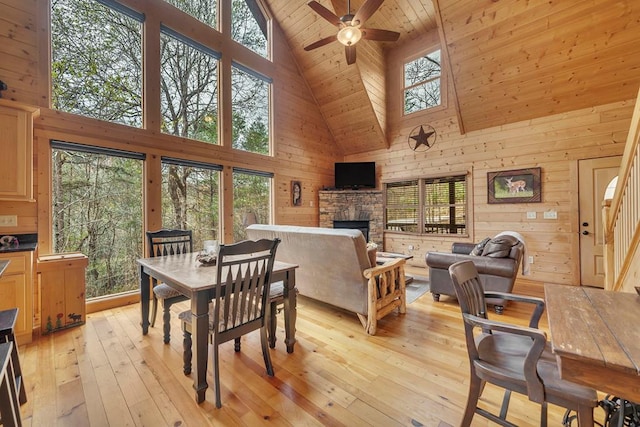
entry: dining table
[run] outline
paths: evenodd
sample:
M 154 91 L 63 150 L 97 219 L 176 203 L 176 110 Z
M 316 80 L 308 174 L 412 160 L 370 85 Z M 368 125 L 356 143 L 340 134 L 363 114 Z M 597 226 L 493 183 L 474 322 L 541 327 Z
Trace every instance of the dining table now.
M 634 293 L 611 291 L 591 287 L 551 284 L 545 284 L 544 292 L 552 349 L 558 359 L 561 378 L 591 387 L 597 390 L 634 402 L 640 402 L 640 329 L 639 324 L 640 296 Z
M 213 297 L 217 278 L 215 266 L 203 264 L 197 260 L 198 252 L 137 259 L 140 270 L 141 320 L 142 333 L 146 336 L 150 324 L 149 319 L 149 304 L 151 296 L 151 277 L 170 286 L 190 298 L 191 310 L 192 315 L 193 363 L 195 398 L 198 403 L 204 402 L 208 385 L 206 379 L 208 356 L 209 303 Z M 271 283 L 283 281 L 285 334 L 285 342 L 288 353 L 293 353 L 295 341 L 296 306 L 297 294 L 295 287 L 295 270 L 299 265 L 275 261 L 271 277 Z

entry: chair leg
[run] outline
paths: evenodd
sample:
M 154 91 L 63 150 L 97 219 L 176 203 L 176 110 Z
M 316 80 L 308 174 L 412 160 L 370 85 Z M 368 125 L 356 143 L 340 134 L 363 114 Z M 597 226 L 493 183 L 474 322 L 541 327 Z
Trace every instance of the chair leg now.
M 192 337 L 190 331 L 189 333 L 185 328 L 183 336 L 183 371 L 185 375 L 190 375 L 192 370 Z
M 578 427 L 589 427 L 594 425 L 593 414 L 593 408 L 588 406 L 579 406 L 577 410 L 578 416 Z
M 241 341 L 240 337 L 234 339 L 234 351 L 236 352 L 240 352 L 241 350 Z
M 495 305 L 494 308 L 495 313 L 501 315 L 502 315 L 504 310 L 504 306 L 502 305 Z
M 547 427 L 547 417 L 548 419 L 547 412 L 547 402 L 542 402 L 541 405 L 541 411 L 540 426 L 543 427 Z
M 221 408 L 221 394 L 220 389 L 219 366 L 219 354 L 218 343 L 214 341 L 213 350 L 214 354 L 213 355 L 214 383 L 215 387 L 216 405 L 217 408 Z
M 274 372 L 269 350 L 268 347 L 267 336 L 267 332 L 266 327 L 262 327 L 260 330 L 261 339 L 261 343 L 263 355 L 264 360 L 267 373 L 270 376 L 274 376 Z
M 467 402 L 463 419 L 461 423 L 461 427 L 469 427 L 476 410 L 477 405 L 480 394 L 483 388 L 484 382 L 473 373 L 471 375 Z
M 276 338 L 277 316 L 277 302 L 271 302 L 269 310 L 265 310 L 265 324 L 268 328 L 268 339 L 270 348 L 275 348 Z
M 157 315 L 158 300 L 154 292 L 153 295 L 153 302 L 152 309 L 150 326 L 153 327 L 155 326 L 156 315 Z
M 163 299 L 163 332 L 164 336 L 163 339 L 165 344 L 168 344 L 170 341 L 170 320 L 171 322 L 170 313 L 170 308 L 172 304 L 165 299 Z

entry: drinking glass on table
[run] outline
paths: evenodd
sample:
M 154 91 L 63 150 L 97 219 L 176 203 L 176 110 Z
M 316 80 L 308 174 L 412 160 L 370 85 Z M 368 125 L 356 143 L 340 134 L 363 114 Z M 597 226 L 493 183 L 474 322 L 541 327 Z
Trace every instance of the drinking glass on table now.
M 216 255 L 219 249 L 219 245 L 217 240 L 205 240 L 204 243 L 204 251 L 203 251 L 205 255 Z

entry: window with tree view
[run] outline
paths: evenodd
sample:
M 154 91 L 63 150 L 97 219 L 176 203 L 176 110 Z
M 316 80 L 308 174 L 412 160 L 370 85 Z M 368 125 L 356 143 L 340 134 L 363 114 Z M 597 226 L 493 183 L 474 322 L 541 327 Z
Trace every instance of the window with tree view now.
M 135 262 L 142 254 L 142 172 L 144 156 L 136 153 L 123 152 L 54 141 L 52 145 L 52 223 L 53 227 L 52 246 L 54 253 L 81 252 L 89 258 L 89 264 L 86 270 L 86 299 L 130 291 L 137 291 L 139 287 L 139 272 Z
M 51 2 L 51 50 L 52 108 L 97 119 L 138 127 L 142 126 L 142 26 L 143 16 L 122 6 L 115 10 L 96 1 L 78 0 L 56 0 Z
M 271 211 L 271 188 L 273 174 L 237 168 L 234 168 L 233 177 L 233 200 L 234 220 L 233 229 L 234 241 L 240 241 L 247 238 L 245 228 L 252 224 L 266 224 L 270 223 Z
M 396 182 L 385 183 L 385 230 L 396 231 L 420 234 L 467 234 L 467 182 L 466 175 L 444 177 L 428 178 Z
M 162 129 L 164 133 L 180 136 L 214 144 L 218 144 L 218 63 L 220 54 L 194 42 L 163 26 L 161 38 L 161 95 Z
M 187 161 L 178 159 L 162 158 L 162 223 L 164 228 L 192 230 L 194 251 L 203 247 L 204 240 L 211 239 L 219 240 L 219 204 L 220 200 L 219 185 L 221 167 L 217 165 L 212 165 Z
M 256 0 L 232 0 L 232 24 L 231 22 L 232 39 L 238 42 L 263 57 L 267 59 L 269 54 L 268 47 L 268 40 L 267 21 L 264 13 Z
M 266 155 L 270 154 L 269 119 L 270 115 L 269 100 L 271 80 L 243 66 L 234 63 L 232 69 L 232 92 L 233 148 Z
M 440 50 L 437 50 L 404 64 L 404 113 L 407 114 L 441 105 L 441 59 Z
M 218 0 L 163 0 L 204 23 L 214 29 L 218 28 L 217 16 L 218 16 Z

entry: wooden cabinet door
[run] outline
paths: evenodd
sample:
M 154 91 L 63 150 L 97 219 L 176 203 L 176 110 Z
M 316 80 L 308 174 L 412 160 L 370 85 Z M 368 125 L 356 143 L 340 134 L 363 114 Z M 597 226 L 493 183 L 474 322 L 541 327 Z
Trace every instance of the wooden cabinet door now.
M 38 110 L 18 103 L 0 99 L 0 150 L 3 160 L 3 166 L 0 170 L 0 199 L 9 200 L 33 200 L 32 176 L 33 172 L 33 118 Z
M 18 307 L 18 316 L 15 328 L 15 334 L 19 345 L 29 343 L 32 339 L 33 317 L 32 273 L 32 252 L 22 252 L 13 254 L 3 254 L 2 258 L 11 261 L 0 280 L 0 310 L 8 309 Z

